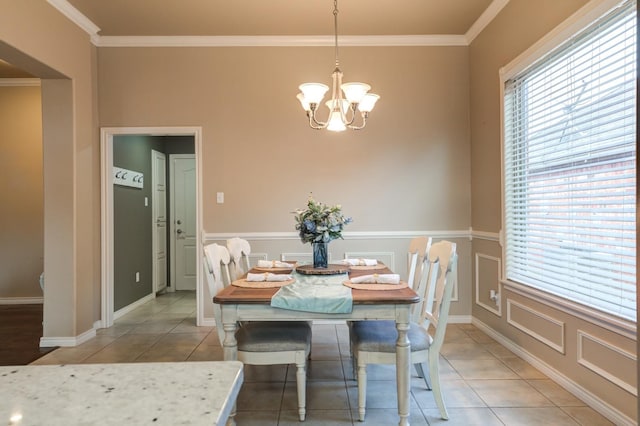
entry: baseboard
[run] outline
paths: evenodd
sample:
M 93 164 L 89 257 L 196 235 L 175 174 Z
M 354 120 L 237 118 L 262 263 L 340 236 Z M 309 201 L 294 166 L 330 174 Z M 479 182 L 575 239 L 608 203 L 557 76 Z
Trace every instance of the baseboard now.
M 122 308 L 117 311 L 113 313 L 113 319 L 115 320 L 123 316 L 128 313 L 147 302 L 154 299 L 155 295 L 152 293 Z
M 471 315 L 449 315 L 447 323 L 450 324 L 468 324 L 472 323 L 473 319 Z
M 41 337 L 40 342 L 40 347 L 54 347 L 58 346 L 63 347 L 72 347 L 77 346 L 95 337 L 96 337 L 96 330 L 93 328 L 77 336 L 73 337 Z
M 43 297 L 9 297 L 7 298 L 0 298 L 0 305 L 4 305 L 25 304 L 43 304 Z
M 204 317 L 202 323 L 198 325 L 200 326 L 215 327 L 216 327 L 216 325 L 215 318 L 211 317 L 211 318 Z
M 615 408 L 603 401 L 588 390 L 578 384 L 545 362 L 528 352 L 508 338 L 497 332 L 481 321 L 474 317 L 471 323 L 515 354 L 542 372 L 556 383 L 581 400 L 615 424 L 621 426 L 632 426 L 638 424 L 633 420 Z

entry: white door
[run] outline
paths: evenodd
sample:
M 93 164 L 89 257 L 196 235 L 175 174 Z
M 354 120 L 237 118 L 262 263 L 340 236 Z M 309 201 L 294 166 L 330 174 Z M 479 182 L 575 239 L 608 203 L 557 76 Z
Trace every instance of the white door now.
M 166 191 L 166 157 L 164 153 L 152 150 L 152 227 L 153 273 L 152 275 L 153 287 L 155 293 L 165 289 L 167 285 L 167 230 Z
M 171 220 L 172 248 L 171 252 L 172 266 L 172 282 L 174 290 L 196 290 L 197 277 L 196 242 L 196 178 L 195 155 L 191 154 L 171 154 L 170 158 L 171 204 Z

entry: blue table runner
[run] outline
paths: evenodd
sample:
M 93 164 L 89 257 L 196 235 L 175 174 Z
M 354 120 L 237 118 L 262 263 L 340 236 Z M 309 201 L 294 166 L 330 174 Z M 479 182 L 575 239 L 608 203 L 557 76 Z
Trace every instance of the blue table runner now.
M 320 313 L 351 313 L 353 302 L 351 288 L 344 286 L 343 282 L 348 280 L 348 274 L 326 275 L 309 275 L 294 273 L 295 282 L 291 284 L 281 287 L 272 297 L 271 302 L 271 307 L 300 311 Z

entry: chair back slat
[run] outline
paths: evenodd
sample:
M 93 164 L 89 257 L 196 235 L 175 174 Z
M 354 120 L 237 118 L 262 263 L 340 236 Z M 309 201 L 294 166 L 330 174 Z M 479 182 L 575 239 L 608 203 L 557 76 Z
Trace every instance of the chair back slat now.
M 232 279 L 236 280 L 245 274 L 250 270 L 249 256 L 251 252 L 249 241 L 236 237 L 227 240 L 227 248 L 229 252 L 231 260 L 230 266 Z
M 225 287 L 225 282 L 229 283 L 231 281 L 229 273 L 229 269 L 230 257 L 229 252 L 226 247 L 213 243 L 204 247 L 204 259 L 203 266 L 207 284 L 208 284 L 210 301 Z M 214 318 L 215 318 L 218 337 L 221 345 L 224 343 L 224 334 L 222 324 L 222 316 L 220 304 L 213 303 Z
M 423 263 L 424 272 L 421 278 L 419 287 L 417 292 L 421 296 L 420 309 L 419 314 L 412 314 L 412 321 L 422 325 L 428 331 L 430 326 L 438 327 L 440 321 L 439 314 L 444 294 L 445 282 L 451 261 L 456 251 L 456 244 L 448 241 L 439 241 L 431 245 Z
M 422 236 L 413 238 L 410 243 L 407 255 L 408 265 L 408 272 L 407 283 L 416 291 L 420 279 L 423 267 L 423 261 L 426 254 L 429 250 L 433 239 L 429 237 Z
M 443 343 L 445 335 L 453 292 L 457 279 L 457 260 L 458 256 L 455 252 L 451 258 L 449 265 L 445 273 L 445 277 L 441 302 L 438 307 L 437 315 L 438 319 L 438 324 L 435 329 L 432 345 L 433 350 L 439 350 Z

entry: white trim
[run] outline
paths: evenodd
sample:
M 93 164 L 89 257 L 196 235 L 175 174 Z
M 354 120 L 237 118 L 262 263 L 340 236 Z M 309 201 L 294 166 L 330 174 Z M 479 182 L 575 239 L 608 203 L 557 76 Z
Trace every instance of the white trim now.
M 153 300 L 156 294 L 152 293 L 124 307 L 113 313 L 113 318 L 114 320 L 118 319 L 149 301 Z
M 637 364 L 637 357 L 636 355 L 614 345 L 613 344 L 598 338 L 582 330 L 577 330 L 577 341 L 578 345 L 577 358 L 577 362 L 590 370 L 635 396 L 638 397 L 637 387 L 612 374 L 601 367 L 587 360 L 583 356 L 583 340 L 587 339 L 599 345 L 619 354 Z
M 273 36 L 99 36 L 94 43 L 97 47 L 315 47 L 334 46 L 335 41 L 333 35 L 315 35 L 281 36 Z M 417 46 L 468 46 L 465 35 L 371 35 L 355 36 L 340 36 L 340 46 L 374 47 Z
M 30 304 L 44 304 L 44 297 L 0 297 L 0 305 L 7 305 Z
M 538 289 L 509 281 L 502 280 L 503 288 L 526 297 L 550 307 L 581 319 L 630 339 L 636 341 L 637 337 L 636 332 L 636 323 L 614 316 L 567 299 L 562 297 L 556 296 Z
M 113 323 L 113 211 L 113 188 L 112 175 L 110 171 L 113 164 L 113 135 L 141 134 L 146 135 L 159 135 L 166 136 L 173 135 L 194 136 L 194 148 L 196 159 L 197 176 L 196 183 L 196 225 L 198 230 L 202 229 L 202 198 L 200 193 L 202 186 L 202 127 L 154 127 L 107 127 L 101 128 L 101 210 L 101 316 L 100 320 L 103 327 L 110 327 Z M 203 288 L 201 256 L 197 256 L 197 282 L 196 286 L 197 312 L 197 325 L 202 325 L 204 307 L 202 295 Z M 196 236 L 196 245 L 198 250 L 202 249 L 201 233 L 199 231 Z
M 0 78 L 0 87 L 22 87 L 41 86 L 41 80 L 38 78 Z
M 483 231 L 479 231 L 471 230 L 471 238 L 474 239 L 484 240 L 489 241 L 500 242 L 500 233 Z
M 602 400 L 587 389 L 572 380 L 542 360 L 527 351 L 508 338 L 497 332 L 477 318 L 473 318 L 472 323 L 503 346 L 530 364 L 572 394 L 615 424 L 621 426 L 632 426 L 637 425 L 636 421 Z
M 449 315 L 448 320 L 448 324 L 471 324 L 473 321 L 473 317 L 470 315 Z
M 530 307 L 511 299 L 507 299 L 506 303 L 507 307 L 507 323 L 512 326 L 562 354 L 565 355 L 565 323 Z M 523 311 L 525 311 L 543 320 L 556 325 L 560 328 L 561 341 L 559 345 L 531 329 L 524 324 L 514 321 L 511 316 L 512 306 L 516 306 Z
M 47 0 L 47 2 L 88 34 L 93 44 L 98 47 L 278 47 L 289 47 L 334 46 L 334 35 L 260 36 L 101 36 L 97 34 L 101 29 L 94 23 L 66 0 Z M 340 36 L 340 46 L 375 46 L 379 47 L 398 46 L 468 46 L 499 13 L 509 0 L 494 0 L 465 33 L 460 35 L 453 34 L 393 35 L 384 35 Z
M 501 87 L 509 79 L 522 72 L 552 52 L 564 43 L 572 38 L 590 24 L 618 6 L 625 0 L 592 0 L 577 11 L 534 44 L 505 66 L 499 70 L 501 81 Z
M 86 342 L 96 337 L 96 330 L 93 328 L 77 336 L 73 337 L 41 337 L 39 345 L 41 347 L 74 347 Z
M 477 252 L 475 254 L 475 295 L 476 293 L 475 301 L 476 305 L 478 305 L 501 318 L 502 312 L 501 307 L 502 305 L 500 297 L 501 296 L 500 285 L 501 269 L 502 271 L 501 263 L 501 259 L 496 257 L 487 255 Z M 498 288 L 496 289 L 498 296 L 496 307 L 492 307 L 481 302 L 479 296 L 480 292 L 479 265 L 479 258 L 483 258 L 497 263 L 498 273 Z
M 417 235 L 427 235 L 435 239 L 452 238 L 450 239 L 470 238 L 470 231 L 445 230 L 443 231 L 373 231 L 351 232 L 343 232 L 343 236 L 345 240 L 379 239 L 400 239 L 413 238 Z M 225 240 L 230 238 L 237 237 L 249 240 L 299 240 L 299 234 L 296 232 L 256 232 L 234 233 L 209 233 L 203 232 L 203 241 L 208 242 L 208 241 Z
M 465 34 L 465 38 L 467 45 L 471 44 L 475 39 L 490 23 L 507 4 L 508 4 L 509 0 L 493 0 L 491 4 L 487 8 L 473 24 Z
M 88 18 L 66 0 L 47 0 L 48 3 L 69 19 L 83 30 L 90 35 L 91 39 L 94 44 L 99 40 L 99 36 L 97 34 L 101 29 L 97 26 Z

